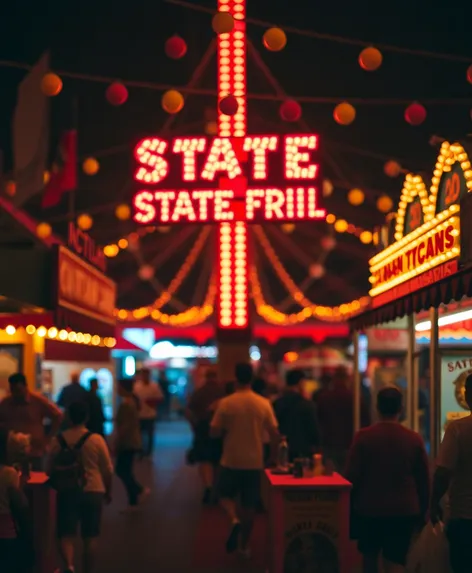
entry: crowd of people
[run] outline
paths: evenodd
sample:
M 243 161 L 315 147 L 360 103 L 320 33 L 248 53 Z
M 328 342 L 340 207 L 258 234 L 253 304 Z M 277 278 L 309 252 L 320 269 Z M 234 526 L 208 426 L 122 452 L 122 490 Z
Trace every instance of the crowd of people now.
M 190 464 L 197 464 L 203 487 L 203 504 L 220 504 L 227 516 L 229 527 L 225 550 L 249 557 L 251 532 L 256 513 L 261 510 L 261 476 L 263 468 L 276 464 L 280 441 L 288 446 L 288 461 L 320 454 L 352 483 L 351 508 L 351 533 L 364 557 L 364 573 L 396 573 L 404 570 L 413 539 L 428 521 L 435 526 L 446 521 L 452 572 L 463 573 L 470 570 L 469 535 L 472 531 L 472 416 L 457 420 L 448 425 L 440 450 L 433 477 L 422 437 L 402 424 L 403 396 L 399 389 L 391 386 L 380 390 L 376 397 L 377 421 L 371 425 L 368 408 L 363 409 L 361 420 L 364 427 L 353 435 L 353 396 L 347 371 L 340 369 L 323 379 L 320 389 L 312 396 L 306 396 L 304 372 L 296 370 L 288 371 L 283 389 L 274 390 L 262 378 L 255 376 L 250 363 L 236 365 L 233 382 L 221 384 L 214 369 L 208 369 L 204 383 L 190 396 L 186 413 L 195 438 L 186 458 Z M 158 384 L 152 382 L 149 370 L 142 370 L 137 380 L 124 380 L 119 383 L 119 405 L 114 422 L 113 440 L 107 442 L 103 433 L 104 418 L 96 382 L 91 380 L 90 391 L 83 389 L 76 375 L 60 394 L 57 406 L 30 390 L 22 373 L 9 376 L 10 394 L 0 404 L 0 552 L 2 573 L 24 573 L 34 562 L 32 529 L 24 487 L 25 476 L 12 466 L 10 447 L 12 436 L 19 432 L 30 436 L 29 459 L 34 470 L 45 470 L 57 495 L 56 527 L 59 553 L 65 573 L 74 572 L 76 539 L 79 529 L 83 541 L 81 559 L 83 573 L 92 573 L 104 504 L 111 502 L 113 473 L 121 480 L 127 495 L 128 504 L 124 511 L 134 511 L 150 490 L 136 480 L 134 468 L 136 459 L 146 460 L 152 456 L 156 414 L 165 397 Z M 465 400 L 472 408 L 472 378 L 470 374 L 465 383 Z
M 235 373 L 235 382 L 221 386 L 212 370 L 208 372 L 204 385 L 195 391 L 188 404 L 187 416 L 194 430 L 194 442 L 188 461 L 198 464 L 204 487 L 203 503 L 219 503 L 228 516 L 230 526 L 226 546 L 228 552 L 238 551 L 248 557 L 250 534 L 254 518 L 261 501 L 261 470 L 276 461 L 277 444 L 282 440 L 288 444 L 289 461 L 319 453 L 352 483 L 351 508 L 351 535 L 363 557 L 363 573 L 398 573 L 404 571 L 412 544 L 429 520 L 434 526 L 443 522 L 448 498 L 447 535 L 449 543 L 451 569 L 455 573 L 470 571 L 469 538 L 472 526 L 472 416 L 449 423 L 440 450 L 434 475 L 430 477 L 430 462 L 421 436 L 404 425 L 403 393 L 397 387 L 387 387 L 379 391 L 376 398 L 376 422 L 371 424 L 369 406 L 361 400 L 361 430 L 353 434 L 353 396 L 346 371 L 341 369 L 323 379 L 320 389 L 308 397 L 304 391 L 305 373 L 295 370 L 287 372 L 284 389 L 273 393 L 261 378 L 255 378 L 249 364 L 238 364 Z M 466 380 L 466 401 L 472 409 L 472 374 Z
M 78 375 L 72 373 L 70 382 L 60 392 L 56 405 L 39 394 L 29 390 L 25 376 L 19 372 L 9 377 L 10 394 L 0 402 L 0 572 L 5 573 L 28 573 L 34 565 L 33 529 L 24 487 L 27 482 L 29 471 L 45 471 L 49 477 L 49 485 L 56 490 L 56 533 L 58 541 L 58 551 L 64 573 L 73 573 L 75 561 L 80 558 L 83 573 L 92 573 L 100 531 L 103 506 L 112 500 L 113 473 L 120 479 L 126 492 L 128 503 L 123 512 L 133 512 L 149 493 L 149 489 L 138 482 L 135 476 L 134 465 L 135 458 L 149 459 L 152 454 L 154 441 L 154 427 L 158 406 L 164 398 L 159 386 L 151 382 L 149 370 L 142 369 L 138 382 L 124 380 L 119 382 L 120 403 L 115 416 L 113 436 L 107 441 L 104 434 L 105 419 L 96 379 L 90 380 L 88 391 L 80 384 Z M 27 463 L 17 467 L 12 453 L 15 436 L 28 436 Z M 82 539 L 82 554 L 75 556 L 76 538 L 79 531 Z

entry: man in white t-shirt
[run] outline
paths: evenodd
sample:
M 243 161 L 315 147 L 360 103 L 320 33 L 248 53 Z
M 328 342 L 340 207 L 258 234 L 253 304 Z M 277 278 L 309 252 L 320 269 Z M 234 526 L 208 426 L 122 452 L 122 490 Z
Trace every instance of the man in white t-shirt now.
M 85 486 L 79 496 L 66 492 L 57 492 L 57 518 L 56 529 L 59 542 L 59 551 L 64 564 L 64 573 L 74 573 L 74 556 L 75 540 L 79 527 L 83 541 L 83 562 L 82 569 L 83 573 L 91 573 L 94 563 L 94 559 L 101 527 L 101 520 L 103 504 L 111 502 L 111 495 L 113 468 L 108 447 L 102 435 L 90 433 L 86 427 L 88 419 L 88 405 L 83 402 L 74 402 L 68 407 L 67 412 L 70 427 L 52 441 L 49 462 L 49 474 L 54 469 L 54 457 L 61 451 L 61 439 L 70 447 L 75 446 L 81 442 L 80 451 L 81 459 L 85 475 Z
M 226 544 L 226 550 L 233 553 L 238 547 L 243 554 L 247 554 L 249 539 L 255 514 L 260 498 L 261 473 L 264 466 L 263 454 L 265 431 L 274 440 L 278 438 L 277 424 L 271 404 L 268 400 L 254 392 L 251 387 L 253 376 L 251 364 L 241 363 L 236 366 L 235 373 L 237 388 L 235 393 L 221 400 L 215 412 L 211 425 L 211 434 L 215 437 L 223 436 L 223 451 L 219 484 L 219 491 L 221 504 L 231 521 L 231 529 Z M 239 512 L 235 502 L 239 496 L 241 507 Z
M 430 514 L 432 523 L 436 523 L 442 519 L 441 500 L 448 492 L 450 513 L 447 527 L 450 549 L 450 559 L 452 570 L 456 573 L 470 573 L 472 566 L 470 559 L 471 553 L 470 548 L 472 537 L 472 415 L 452 421 L 448 425 L 440 449 L 437 461 L 437 467 L 434 475 Z M 465 380 L 465 400 L 472 411 L 472 373 Z
M 139 400 L 139 414 L 141 431 L 143 448 L 143 456 L 149 458 L 152 456 L 154 441 L 155 424 L 157 415 L 157 408 L 159 404 L 164 398 L 162 391 L 157 383 L 152 382 L 149 369 L 142 368 L 139 378 L 135 384 L 133 391 Z

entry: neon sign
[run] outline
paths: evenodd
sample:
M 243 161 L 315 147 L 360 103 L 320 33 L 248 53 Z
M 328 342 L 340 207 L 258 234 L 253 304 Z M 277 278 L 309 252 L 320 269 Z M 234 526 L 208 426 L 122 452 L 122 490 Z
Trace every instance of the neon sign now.
M 419 236 L 404 248 L 393 251 L 389 257 L 380 263 L 371 266 L 371 282 L 373 286 L 370 292 L 371 296 L 376 296 L 448 261 L 459 256 L 460 250 L 459 232 L 460 222 L 458 217 L 450 217 L 449 219 L 433 228 L 429 231 Z
M 315 159 L 319 141 L 316 135 L 289 135 L 282 137 L 274 135 L 258 135 L 241 138 L 215 137 L 176 138 L 171 142 L 157 138 L 148 138 L 141 141 L 135 149 L 136 166 L 133 177 L 143 188 L 136 193 L 133 202 L 135 209 L 134 220 L 140 224 L 196 222 L 200 223 L 242 221 L 246 222 L 312 220 L 325 218 L 325 212 L 318 204 L 318 192 L 319 166 Z

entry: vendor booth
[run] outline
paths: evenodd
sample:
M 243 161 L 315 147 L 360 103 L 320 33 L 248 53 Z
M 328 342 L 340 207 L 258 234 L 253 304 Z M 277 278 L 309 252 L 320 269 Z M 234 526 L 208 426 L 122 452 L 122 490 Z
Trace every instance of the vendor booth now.
M 0 395 L 6 393 L 8 376 L 15 371 L 24 371 L 30 387 L 54 399 L 64 384 L 68 383 L 72 371 L 82 372 L 87 370 L 91 377 L 102 371 L 107 370 L 111 379 L 113 372 L 111 349 L 115 344 L 115 285 L 97 265 L 97 249 L 93 249 L 93 257 L 84 246 L 90 244 L 91 239 L 83 232 L 70 227 L 69 247 L 62 245 L 58 239 L 51 235 L 43 239 L 37 237 L 35 223 L 2 199 L 5 216 L 9 216 L 8 238 L 2 238 L 0 258 L 3 269 L 13 269 L 12 273 L 4 272 L 0 278 Z M 111 405 L 113 390 L 108 380 L 105 399 Z
M 472 356 L 471 348 L 458 341 L 454 344 L 439 344 L 449 336 L 441 330 L 455 324 L 462 333 L 465 329 L 463 321 L 471 318 L 469 314 L 463 314 L 470 305 L 468 297 L 472 297 L 471 250 L 472 193 L 472 171 L 468 153 L 464 146 L 458 143 L 443 142 L 433 173 L 429 191 L 421 176 L 412 174 L 406 176 L 396 215 L 382 232 L 383 249 L 370 260 L 371 304 L 369 310 L 352 319 L 355 353 L 359 352 L 359 334 L 373 327 L 382 328 L 393 326 L 405 331 L 406 355 L 404 366 L 407 401 L 406 405 L 408 425 L 418 431 L 419 379 L 426 379 L 429 405 L 429 429 L 427 437 L 432 457 L 436 454 L 447 420 L 467 413 L 461 394 Z M 355 360 L 355 426 L 359 428 L 360 414 L 360 373 Z M 429 361 L 421 367 L 421 345 L 427 351 Z
M 31 390 L 40 392 L 53 399 L 61 387 L 70 380 L 70 375 L 73 370 L 94 375 L 104 369 L 109 371 L 108 386 L 102 388 L 105 407 L 111 416 L 113 396 L 113 382 L 110 350 L 115 344 L 114 332 L 115 284 L 105 276 L 101 263 L 102 258 L 89 236 L 70 225 L 69 248 L 49 233 L 41 233 L 35 222 L 0 197 L 1 222 L 0 229 L 0 263 L 3 270 L 0 277 L 0 400 L 8 391 L 8 377 L 15 372 L 24 372 Z M 33 472 L 25 486 L 34 520 L 36 553 L 35 568 L 36 573 L 51 573 L 55 570 L 54 529 L 55 497 L 52 489 L 46 485 L 47 475 L 40 472 Z M 88 381 L 82 376 L 82 381 L 86 386 Z

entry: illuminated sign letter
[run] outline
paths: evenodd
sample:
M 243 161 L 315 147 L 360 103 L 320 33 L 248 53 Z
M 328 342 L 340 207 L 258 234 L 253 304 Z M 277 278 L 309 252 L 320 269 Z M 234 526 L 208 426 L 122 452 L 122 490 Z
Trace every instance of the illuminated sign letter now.
M 283 192 L 279 189 L 266 189 L 265 196 L 265 217 L 268 221 L 274 218 L 278 220 L 282 220 L 284 218 L 284 214 L 281 207 L 284 206 L 285 201 L 285 197 Z
M 162 182 L 168 174 L 169 170 L 168 162 L 162 156 L 166 150 L 168 145 L 166 141 L 155 138 L 148 138 L 141 141 L 137 146 L 135 150 L 135 158 L 140 165 L 137 167 L 134 176 L 136 181 L 153 184 Z
M 262 200 L 264 197 L 265 193 L 263 189 L 248 189 L 246 195 L 246 220 L 250 221 L 254 220 L 255 216 L 255 210 L 262 208 Z
M 136 194 L 134 198 L 134 205 L 136 212 L 134 216 L 134 220 L 139 223 L 146 224 L 150 222 L 155 218 L 156 214 L 156 210 L 153 204 L 154 194 L 148 191 L 141 191 Z
M 195 181 L 197 177 L 196 164 L 196 154 L 204 152 L 206 147 L 206 140 L 203 138 L 179 138 L 174 141 L 173 150 L 172 148 L 173 153 L 182 153 L 182 177 L 183 181 Z
M 268 170 L 267 159 L 269 151 L 276 151 L 278 146 L 278 136 L 249 136 L 245 138 L 243 149 L 246 152 L 253 152 L 253 178 L 256 180 L 266 180 L 268 175 Z
M 175 193 L 172 191 L 156 191 L 155 194 L 155 200 L 161 202 L 160 217 L 161 222 L 168 222 L 170 219 L 170 200 L 175 200 Z
M 229 179 L 233 179 L 242 174 L 242 170 L 237 159 L 236 154 L 230 140 L 226 138 L 215 138 L 211 148 L 201 175 L 202 180 L 214 181 L 217 172 L 226 172 Z
M 172 217 L 172 222 L 179 222 L 181 217 L 185 218 L 189 221 L 195 221 L 197 220 L 194 208 L 191 200 L 190 195 L 187 191 L 179 191 L 173 212 Z
M 231 211 L 231 202 L 228 200 L 234 198 L 234 192 L 231 190 L 216 190 L 214 193 L 215 203 L 214 201 L 215 220 L 220 221 L 230 221 L 234 219 L 234 212 Z
M 313 135 L 302 135 L 298 136 L 285 136 L 285 175 L 287 179 L 308 180 L 315 179 L 317 175 L 318 165 L 311 163 L 310 151 L 317 149 L 317 137 Z M 309 151 L 301 151 L 304 148 Z
M 193 192 L 193 198 L 198 201 L 199 208 L 198 209 L 198 221 L 204 222 L 208 220 L 208 200 L 214 198 L 214 192 L 210 190 L 199 190 Z

